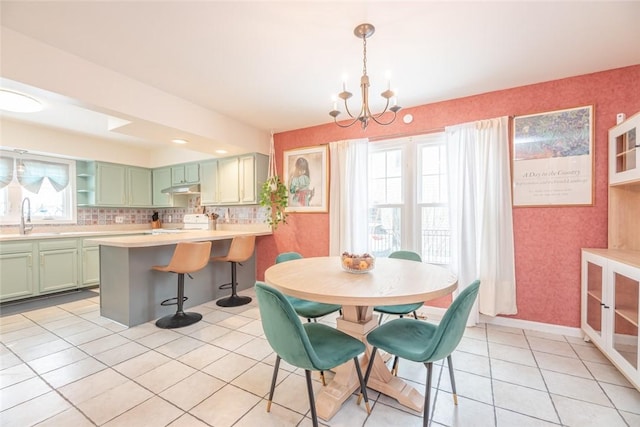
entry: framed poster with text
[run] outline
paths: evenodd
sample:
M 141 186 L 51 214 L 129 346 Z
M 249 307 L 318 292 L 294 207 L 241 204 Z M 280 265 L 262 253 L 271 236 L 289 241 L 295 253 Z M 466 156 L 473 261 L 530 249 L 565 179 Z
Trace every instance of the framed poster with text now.
M 593 205 L 593 106 L 575 108 L 515 117 L 513 123 L 512 171 L 513 199 L 513 206 L 536 206 Z

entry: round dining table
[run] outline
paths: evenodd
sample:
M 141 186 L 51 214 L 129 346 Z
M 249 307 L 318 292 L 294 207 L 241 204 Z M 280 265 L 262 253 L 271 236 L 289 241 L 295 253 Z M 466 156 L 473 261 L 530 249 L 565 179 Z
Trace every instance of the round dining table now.
M 265 271 L 265 282 L 287 295 L 318 302 L 342 305 L 342 314 L 337 320 L 337 328 L 365 343 L 367 351 L 360 361 L 364 372 L 370 357 L 371 347 L 366 340 L 366 335 L 377 326 L 378 320 L 373 311 L 373 306 L 403 304 L 435 299 L 452 293 L 457 288 L 457 277 L 445 268 L 431 264 L 401 259 L 376 258 L 374 270 L 364 273 L 351 273 L 342 269 L 340 256 L 304 258 L 275 264 Z M 359 386 L 356 370 L 352 362 L 336 367 L 334 377 L 316 396 L 317 415 L 328 421 L 340 408 L 342 404 Z M 400 403 L 416 411 L 422 412 L 424 399 L 423 395 L 400 378 L 393 376 L 381 357 L 376 357 L 367 386 L 394 398 Z

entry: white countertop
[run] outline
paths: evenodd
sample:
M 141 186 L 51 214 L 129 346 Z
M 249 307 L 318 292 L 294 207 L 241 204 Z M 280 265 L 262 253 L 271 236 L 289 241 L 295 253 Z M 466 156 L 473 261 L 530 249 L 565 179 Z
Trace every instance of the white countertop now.
M 193 230 L 185 230 L 178 233 L 146 234 L 142 234 L 112 237 L 98 237 L 89 239 L 90 242 L 107 246 L 128 248 L 143 247 L 150 247 L 175 244 L 181 242 L 192 242 L 230 239 L 239 235 L 251 235 L 260 236 L 273 234 L 269 231 L 252 230 L 250 231 L 228 230 L 209 230 L 205 231 Z

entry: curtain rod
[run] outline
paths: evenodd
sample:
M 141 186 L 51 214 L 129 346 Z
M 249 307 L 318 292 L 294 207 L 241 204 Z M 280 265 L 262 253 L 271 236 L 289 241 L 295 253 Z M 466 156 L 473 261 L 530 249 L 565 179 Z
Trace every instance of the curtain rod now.
M 436 128 L 430 129 L 424 131 L 409 133 L 403 133 L 388 135 L 373 137 L 367 138 L 372 142 L 391 139 L 414 136 L 418 135 L 422 135 L 440 132 L 445 132 L 445 127 Z

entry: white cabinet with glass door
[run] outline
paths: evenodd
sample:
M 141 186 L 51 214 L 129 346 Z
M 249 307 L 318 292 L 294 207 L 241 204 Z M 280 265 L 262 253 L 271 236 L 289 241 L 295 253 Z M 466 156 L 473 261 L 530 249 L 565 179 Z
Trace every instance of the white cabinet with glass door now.
M 640 389 L 638 324 L 640 301 L 640 258 L 636 252 L 632 251 L 605 249 L 583 249 L 582 254 L 582 306 L 581 325 L 585 334 L 636 387 Z
M 640 180 L 640 148 L 638 138 L 640 135 L 640 113 L 638 113 L 623 122 L 609 130 L 609 184 L 614 185 L 627 182 Z

